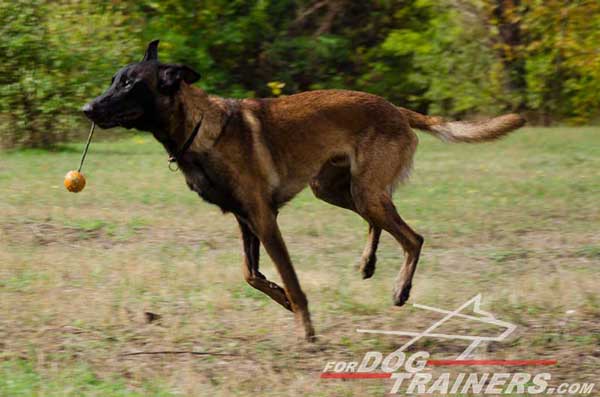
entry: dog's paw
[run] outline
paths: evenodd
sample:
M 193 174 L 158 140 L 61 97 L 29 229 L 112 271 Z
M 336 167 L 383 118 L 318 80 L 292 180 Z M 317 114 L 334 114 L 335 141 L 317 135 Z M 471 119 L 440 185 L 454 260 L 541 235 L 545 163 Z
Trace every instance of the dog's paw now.
M 410 292 L 412 286 L 413 285 L 409 284 L 404 286 L 400 289 L 396 289 L 394 292 L 393 297 L 394 305 L 399 306 L 403 306 L 409 298 Z
M 360 259 L 359 266 L 359 271 L 361 272 L 363 280 L 364 279 L 368 279 L 372 277 L 375 272 L 375 267 L 377 259 L 376 255 L 374 254 L 372 255 L 367 257 L 363 257 Z

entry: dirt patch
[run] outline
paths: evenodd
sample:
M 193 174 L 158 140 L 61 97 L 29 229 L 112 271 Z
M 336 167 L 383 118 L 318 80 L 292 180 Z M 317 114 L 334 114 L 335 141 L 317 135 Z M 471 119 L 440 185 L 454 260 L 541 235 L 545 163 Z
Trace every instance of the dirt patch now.
M 121 225 L 114 227 L 102 224 L 91 227 L 81 227 L 62 225 L 52 222 L 28 221 L 17 222 L 9 221 L 0 226 L 1 240 L 10 245 L 67 246 L 79 243 L 93 244 L 107 248 L 118 245 L 175 241 L 181 246 L 196 246 L 201 243 L 213 248 L 219 245 L 220 239 L 211 237 L 207 239 L 197 236 L 197 232 L 190 230 L 175 230 L 165 227 L 141 227 L 137 226 L 133 229 Z
M 101 228 L 88 230 L 74 227 L 62 226 L 53 223 L 45 222 L 23 221 L 25 222 L 9 222 L 2 224 L 1 229 L 4 241 L 10 244 L 31 244 L 44 246 L 54 244 L 58 244 L 71 243 L 83 240 L 91 240 L 106 239 L 107 235 Z

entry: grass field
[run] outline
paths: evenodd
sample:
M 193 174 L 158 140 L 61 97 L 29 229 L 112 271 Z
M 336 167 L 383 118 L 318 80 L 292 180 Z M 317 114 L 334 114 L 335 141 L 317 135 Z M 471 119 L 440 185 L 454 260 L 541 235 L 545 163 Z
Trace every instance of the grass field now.
M 186 188 L 182 175 L 168 171 L 165 152 L 149 135 L 136 135 L 117 142 L 93 142 L 84 170 L 89 184 L 81 194 L 69 194 L 62 185 L 63 174 L 77 166 L 83 144 L 68 145 L 56 152 L 30 150 L 0 153 L 0 396 L 285 396 L 380 396 L 390 391 L 391 381 L 318 379 L 327 361 L 359 361 L 367 350 L 394 351 L 406 338 L 359 334 L 355 329 L 421 330 L 441 316 L 411 307 L 413 302 L 452 310 L 479 292 L 483 294 L 483 309 L 518 327 L 508 341 L 477 349 L 477 358 L 510 359 L 558 359 L 558 365 L 544 369 L 552 373 L 552 382 L 598 382 L 600 374 L 600 128 L 526 128 L 495 144 L 448 145 L 422 135 L 411 181 L 396 192 L 395 202 L 401 215 L 426 239 L 409 304 L 402 308 L 392 306 L 392 284 L 402 262 L 402 251 L 388 234 L 382 238 L 375 277 L 363 281 L 355 267 L 364 243 L 367 225 L 356 215 L 318 201 L 306 190 L 282 210 L 279 221 L 310 305 L 319 341 L 314 347 L 297 339 L 292 315 L 244 283 L 241 272 L 241 251 L 235 219 L 206 204 Z M 435 359 L 454 358 L 467 346 L 464 342 L 431 339 L 419 343 L 413 350 L 428 350 Z M 122 355 L 129 352 L 165 350 L 214 352 L 224 355 Z M 443 332 L 486 332 L 482 325 L 449 322 Z M 279 280 L 263 250 L 261 268 L 268 278 Z M 145 312 L 159 314 L 159 320 L 148 322 Z

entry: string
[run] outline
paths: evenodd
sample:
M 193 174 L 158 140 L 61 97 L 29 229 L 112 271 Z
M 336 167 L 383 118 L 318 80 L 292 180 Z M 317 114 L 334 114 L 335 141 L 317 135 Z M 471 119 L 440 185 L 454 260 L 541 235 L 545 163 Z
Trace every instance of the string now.
M 95 123 L 93 121 L 91 127 L 89 134 L 87 142 L 82 155 L 78 169 L 78 172 L 80 172 L 82 168 L 91 141 L 94 131 L 95 127 Z

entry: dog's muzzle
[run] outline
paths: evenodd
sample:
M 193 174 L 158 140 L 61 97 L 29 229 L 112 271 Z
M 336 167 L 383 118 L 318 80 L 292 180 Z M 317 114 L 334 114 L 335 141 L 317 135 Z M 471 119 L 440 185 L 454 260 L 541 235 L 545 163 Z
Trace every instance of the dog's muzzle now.
M 93 105 L 90 103 L 88 103 L 84 105 L 81 110 L 82 110 L 85 115 L 89 118 L 91 118 L 93 114 Z

